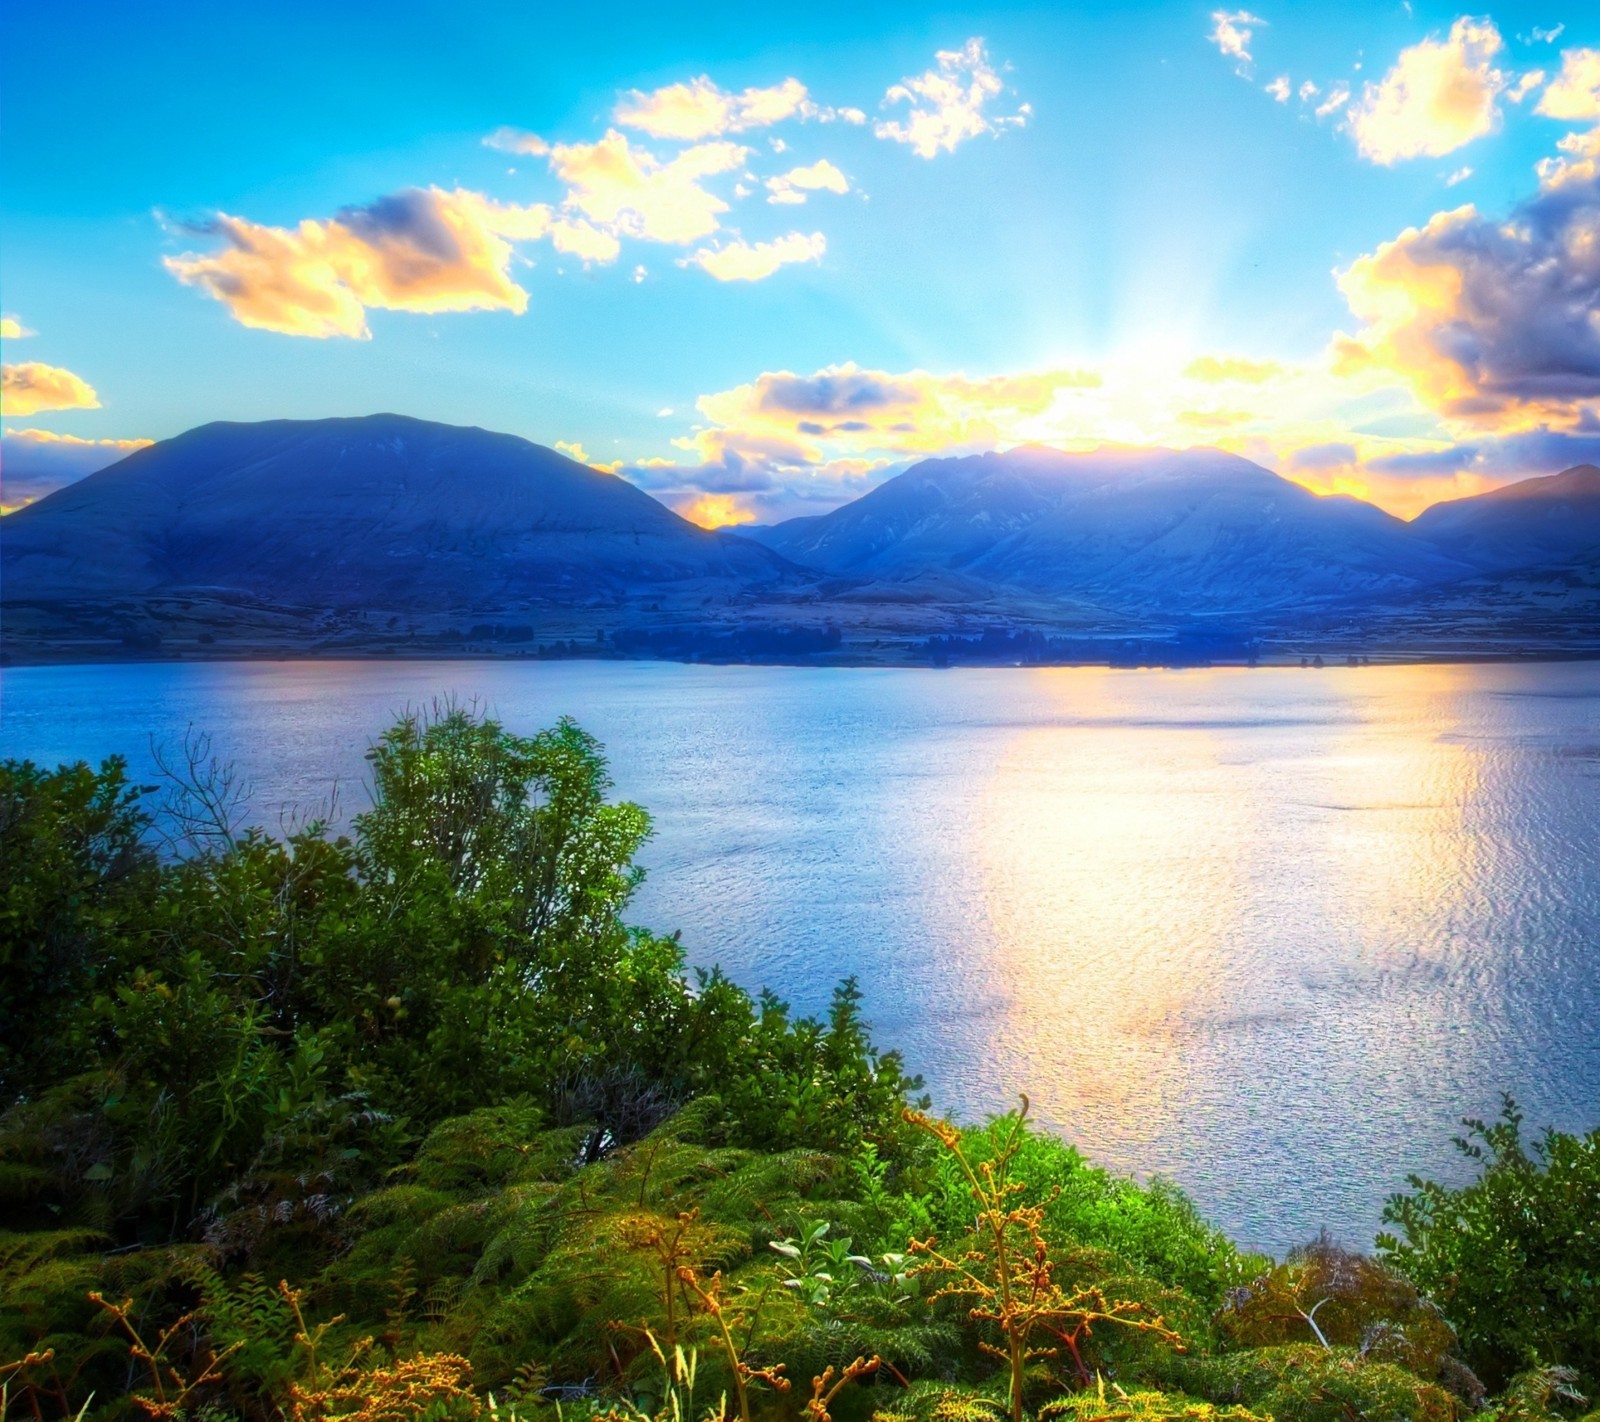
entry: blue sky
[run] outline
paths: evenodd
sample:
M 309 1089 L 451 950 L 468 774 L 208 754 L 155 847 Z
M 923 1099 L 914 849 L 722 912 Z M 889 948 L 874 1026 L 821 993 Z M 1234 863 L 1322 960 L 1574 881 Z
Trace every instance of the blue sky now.
M 707 522 L 775 518 L 830 507 L 925 453 L 1043 442 L 1221 443 L 1318 488 L 1360 491 L 1399 511 L 1600 454 L 1600 195 L 1600 15 L 1564 0 L 1477 13 L 1416 3 L 1333 6 L 1262 2 L 1249 10 L 1195 5 L 1002 8 L 474 5 L 78 6 L 71 25 L 39 6 L 16 13 L 1 57 L 7 506 L 124 452 L 206 421 L 396 411 L 559 442 Z

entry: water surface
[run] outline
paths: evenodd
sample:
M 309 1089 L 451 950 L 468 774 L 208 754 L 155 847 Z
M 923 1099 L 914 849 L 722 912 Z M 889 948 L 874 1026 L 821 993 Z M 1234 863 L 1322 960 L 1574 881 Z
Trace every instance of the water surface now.
M 816 1011 L 839 976 L 858 974 L 879 1039 L 902 1049 L 943 1109 L 974 1118 L 1030 1092 L 1040 1116 L 1108 1166 L 1175 1177 L 1240 1242 L 1281 1251 L 1325 1226 L 1352 1244 L 1369 1242 L 1384 1198 L 1412 1170 L 1458 1178 L 1448 1141 L 1460 1115 L 1492 1113 L 1502 1089 L 1516 1093 L 1532 1121 L 1588 1129 L 1600 1111 L 1600 664 L 1187 671 L 786 669 L 637 663 L 353 662 L 6 669 L 0 689 L 0 752 L 51 762 L 123 751 L 145 773 L 151 737 L 174 744 L 193 723 L 253 781 L 258 820 L 324 800 L 338 779 L 345 813 L 364 805 L 362 749 L 396 711 L 444 692 L 478 698 L 519 732 L 571 713 L 606 743 L 619 793 L 650 808 L 657 824 L 633 918 L 660 930 L 681 929 L 690 957 Z

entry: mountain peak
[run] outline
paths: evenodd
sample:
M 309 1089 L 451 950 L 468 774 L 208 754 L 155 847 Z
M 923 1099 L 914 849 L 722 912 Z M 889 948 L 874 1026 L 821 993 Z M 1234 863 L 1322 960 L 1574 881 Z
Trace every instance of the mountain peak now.
M 780 559 L 748 542 L 719 536 L 687 522 L 633 485 L 519 437 L 388 414 L 344 418 L 211 423 L 145 449 L 5 518 L 5 595 L 10 600 L 133 595 L 203 586 L 307 606 L 481 605 L 591 595 L 699 579 L 764 583 L 788 576 Z

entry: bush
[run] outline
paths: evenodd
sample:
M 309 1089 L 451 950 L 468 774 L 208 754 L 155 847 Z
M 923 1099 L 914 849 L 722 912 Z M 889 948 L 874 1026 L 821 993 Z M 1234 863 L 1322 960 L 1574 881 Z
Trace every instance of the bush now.
M 1425 1381 L 1396 1364 L 1364 1361 L 1354 1349 L 1326 1349 L 1316 1343 L 1263 1348 L 1181 1361 L 1175 1365 L 1173 1379 L 1184 1391 L 1221 1404 L 1237 1404 L 1274 1417 L 1302 1422 L 1349 1422 L 1352 1417 L 1371 1422 L 1454 1422 L 1459 1409 L 1455 1398 L 1441 1387 Z
M 1466 1360 L 1491 1388 L 1503 1387 L 1514 1373 L 1556 1364 L 1575 1370 L 1580 1390 L 1592 1394 L 1600 1385 L 1600 1128 L 1582 1137 L 1549 1130 L 1529 1148 L 1523 1144 L 1521 1114 L 1508 1096 L 1495 1123 L 1469 1119 L 1456 1147 L 1482 1166 L 1477 1180 L 1457 1190 L 1410 1176 L 1411 1193 L 1392 1196 L 1383 1217 L 1400 1231 L 1378 1237 L 1382 1254 L 1437 1302 L 1458 1333 Z

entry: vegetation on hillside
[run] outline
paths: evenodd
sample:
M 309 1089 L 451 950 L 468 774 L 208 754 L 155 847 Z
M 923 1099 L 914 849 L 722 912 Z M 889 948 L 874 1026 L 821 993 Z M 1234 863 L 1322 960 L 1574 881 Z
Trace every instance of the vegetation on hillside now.
M 1600 1132 L 1524 1144 L 1513 1106 L 1497 1124 L 1468 1123 L 1479 1179 L 1455 1191 L 1419 1179 L 1393 1201 L 1374 1257 L 1318 1239 L 1280 1262 L 1240 1252 L 1171 1185 L 1114 1178 L 1016 1114 L 965 1129 L 934 1117 L 895 1053 L 874 1049 L 850 981 L 820 1021 L 685 965 L 679 944 L 624 922 L 648 817 L 612 799 L 598 745 L 569 721 L 527 739 L 458 706 L 395 724 L 369 752 L 374 804 L 340 837 L 315 820 L 273 837 L 239 824 L 237 788 L 197 740 L 158 792 L 129 783 L 125 766 L 0 764 L 0 1389 L 7 1417 L 363 1420 L 550 1417 L 551 1422 L 702 1422 L 706 1417 L 875 1422 L 1447 1422 L 1479 1412 L 1516 1420 L 1582 1416 L 1600 1382 Z

